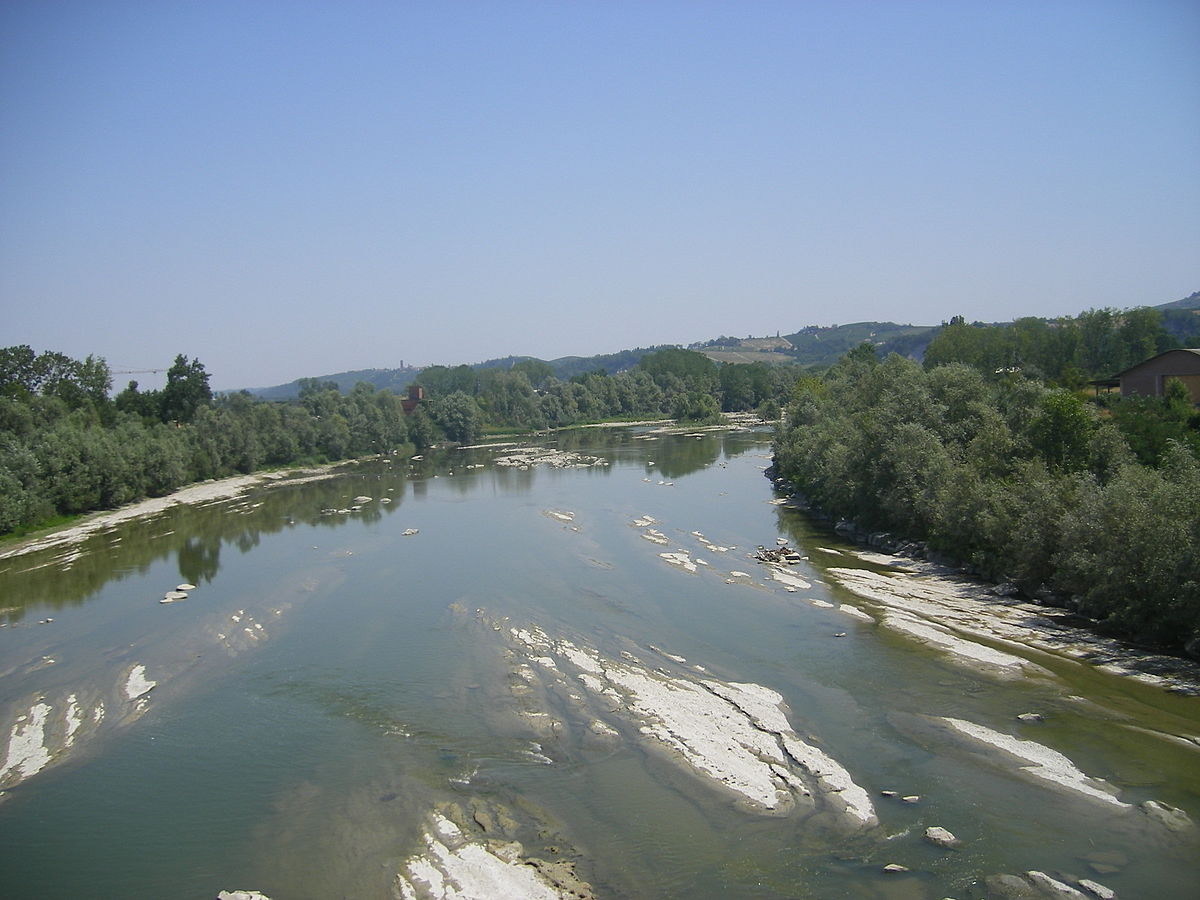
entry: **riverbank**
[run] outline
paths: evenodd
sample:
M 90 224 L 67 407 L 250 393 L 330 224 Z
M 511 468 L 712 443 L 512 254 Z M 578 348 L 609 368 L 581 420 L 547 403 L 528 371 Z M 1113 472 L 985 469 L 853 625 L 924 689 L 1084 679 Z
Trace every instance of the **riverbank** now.
M 1190 696 L 1200 696 L 1200 662 L 1138 646 L 1098 632 L 1087 619 L 1064 610 L 1060 603 L 1043 603 L 1022 594 L 1013 584 L 989 581 L 949 561 L 920 558 L 920 545 L 889 535 L 868 534 L 850 522 L 835 522 L 819 514 L 769 468 L 766 473 L 783 497 L 776 501 L 832 528 L 837 535 L 867 548 L 854 553 L 861 560 L 890 570 L 882 573 L 831 566 L 826 573 L 844 588 L 887 609 L 884 624 L 963 660 L 965 664 L 990 666 L 997 671 L 1019 672 L 1037 664 L 1011 656 L 996 648 L 1011 644 L 1083 662 L 1112 674 L 1130 677 L 1169 691 Z M 972 642 L 979 637 L 995 646 L 989 648 Z
M 336 469 L 357 461 L 343 460 L 319 466 L 284 470 L 264 471 L 192 484 L 162 497 L 145 499 L 116 509 L 89 514 L 67 527 L 21 539 L 0 549 L 0 559 L 6 559 L 44 550 L 64 547 L 79 543 L 96 533 L 135 519 L 156 515 L 174 506 L 183 505 L 195 505 L 232 499 L 260 486 L 276 484 L 296 484 L 331 477 Z

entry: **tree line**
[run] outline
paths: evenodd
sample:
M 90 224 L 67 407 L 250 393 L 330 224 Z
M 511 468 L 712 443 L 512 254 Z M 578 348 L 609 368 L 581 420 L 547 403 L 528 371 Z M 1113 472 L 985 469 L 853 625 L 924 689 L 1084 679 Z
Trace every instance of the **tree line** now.
M 699 424 L 718 422 L 721 412 L 758 411 L 767 418 L 775 418 L 801 370 L 794 367 L 753 364 L 717 364 L 699 352 L 669 346 L 644 354 L 632 369 L 612 374 L 600 369 L 559 380 L 551 366 L 540 360 L 522 360 L 505 369 L 433 366 L 422 371 L 418 381 L 429 396 L 431 417 L 449 439 L 464 442 L 476 439 L 485 429 L 543 430 L 604 421 L 667 417 Z
M 296 403 L 281 404 L 259 401 L 244 393 L 214 397 L 201 361 L 177 355 L 162 390 L 141 391 L 135 382 L 110 399 L 111 375 L 105 362 L 92 356 L 79 362 L 54 352 L 35 354 L 27 345 L 0 350 L 0 534 L 26 529 L 66 516 L 113 507 L 146 497 L 161 496 L 189 483 L 272 467 L 332 461 L 368 454 L 412 449 L 407 422 L 398 396 L 364 385 L 345 396 L 327 386 L 317 385 Z
M 717 366 L 699 353 L 668 347 L 646 355 L 634 370 L 611 375 L 599 370 L 559 381 L 545 363 L 527 359 L 506 370 L 433 367 L 421 373 L 427 399 L 406 416 L 400 396 L 362 381 L 344 395 L 333 382 L 302 378 L 298 400 L 285 402 L 261 401 L 245 392 L 216 396 L 209 386 L 209 375 L 201 361 L 177 355 L 161 389 L 144 390 L 134 380 L 111 398 L 112 375 L 105 361 L 93 356 L 78 361 L 52 350 L 38 354 L 25 345 L 0 349 L 0 534 L 29 529 L 68 516 L 168 493 L 185 484 L 273 467 L 321 463 L 381 453 L 410 453 L 442 441 L 472 443 L 486 429 L 538 430 L 613 419 L 669 416 L 692 422 L 715 421 L 721 410 L 759 410 L 775 416 L 797 373 L 761 365 Z
M 935 335 L 923 353 L 926 364 L 934 366 L 952 362 L 966 363 L 984 371 L 1019 369 L 1028 376 L 1040 378 L 1065 387 L 1080 388 L 1090 380 L 1107 378 L 1166 350 L 1200 343 L 1200 317 L 1180 311 L 1164 313 L 1147 306 L 1122 311 L 1111 308 L 1089 309 L 1074 317 L 1063 317 L 1052 320 L 1028 317 L 1003 325 L 967 324 L 962 316 L 956 316 Z
M 868 344 L 848 354 L 821 376 L 798 381 L 775 440 L 775 471 L 823 513 L 915 541 L 989 579 L 1014 582 L 1028 594 L 1071 607 L 1117 635 L 1162 646 L 1200 648 L 1200 419 L 1181 385 L 1162 398 L 1089 400 L 1085 393 L 1046 383 L 1025 369 L 996 365 L 993 358 L 977 366 L 927 353 L 924 366 L 893 354 L 880 361 Z

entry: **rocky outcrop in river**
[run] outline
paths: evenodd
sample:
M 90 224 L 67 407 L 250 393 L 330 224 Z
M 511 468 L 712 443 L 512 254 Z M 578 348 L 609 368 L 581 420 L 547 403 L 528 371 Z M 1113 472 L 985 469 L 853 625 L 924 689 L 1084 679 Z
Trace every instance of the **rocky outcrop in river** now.
M 474 798 L 469 804 L 447 803 L 431 814 L 423 839 L 424 849 L 406 860 L 402 871 L 396 875 L 396 893 L 403 900 L 572 900 L 590 900 L 594 897 L 590 885 L 580 879 L 571 860 L 527 855 L 525 847 L 515 838 L 520 826 L 503 807 Z
M 732 796 L 739 807 L 753 814 L 780 816 L 821 814 L 846 831 L 873 827 L 879 822 L 868 794 L 832 756 L 801 739 L 788 722 L 786 704 L 778 693 L 762 685 L 719 681 L 682 658 L 652 648 L 653 664 L 626 650 L 619 660 L 606 658 L 593 649 L 550 636 L 537 627 L 515 628 L 480 611 L 480 618 L 506 639 L 511 665 L 511 692 L 521 715 L 543 743 L 564 740 L 571 729 L 584 722 L 593 741 L 635 740 L 683 769 L 714 790 Z M 555 706 L 571 710 L 570 720 L 552 715 L 544 698 L 555 697 Z

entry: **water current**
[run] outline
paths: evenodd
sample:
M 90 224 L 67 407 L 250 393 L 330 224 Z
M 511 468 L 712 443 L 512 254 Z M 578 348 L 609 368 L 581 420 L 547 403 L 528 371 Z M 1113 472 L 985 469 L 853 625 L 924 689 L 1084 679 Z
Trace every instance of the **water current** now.
M 1016 675 L 970 663 L 883 621 L 879 603 L 848 591 L 837 569 L 891 572 L 777 501 L 767 478 L 771 436 L 762 429 L 681 434 L 634 427 L 569 431 L 535 445 L 560 454 L 539 462 L 508 444 L 351 465 L 324 480 L 268 485 L 231 500 L 181 507 L 102 531 L 79 545 L 0 560 L 0 895 L 9 898 L 213 898 L 220 889 L 258 889 L 275 900 L 454 895 L 452 869 L 434 867 L 437 847 L 466 867 L 471 849 L 543 878 L 522 896 L 538 896 L 548 883 L 596 898 L 924 898 L 1001 896 L 993 876 L 1037 871 L 1064 883 L 1105 885 L 1122 898 L 1200 896 L 1196 827 L 1200 804 L 1200 700 L 1097 670 L 1076 660 L 1006 643 L 1001 650 L 1037 665 Z M 752 555 L 786 541 L 799 557 L 783 568 L 762 564 Z M 935 825 L 954 834 L 955 847 L 937 846 L 924 836 Z M 187 599 L 159 602 L 183 583 Z

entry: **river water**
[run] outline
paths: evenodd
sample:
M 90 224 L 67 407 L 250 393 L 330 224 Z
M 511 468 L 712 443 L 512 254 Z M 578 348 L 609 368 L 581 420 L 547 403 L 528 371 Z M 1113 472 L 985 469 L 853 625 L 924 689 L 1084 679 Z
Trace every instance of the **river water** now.
M 276 899 L 393 896 L 401 871 L 414 891 L 437 811 L 519 843 L 526 858 L 570 863 L 598 898 L 985 897 L 984 877 L 1032 870 L 1105 884 L 1123 898 L 1200 896 L 1195 829 L 1177 815 L 1169 828 L 1139 805 L 1152 800 L 1200 817 L 1200 701 L 1030 650 L 1041 674 L 1012 678 L 952 659 L 938 649 L 839 607 L 848 603 L 875 617 L 872 603 L 841 588 L 829 568 L 880 569 L 794 511 L 772 504 L 768 432 L 671 434 L 640 428 L 577 430 L 547 439 L 543 446 L 576 454 L 573 467 L 507 465 L 513 446 L 448 451 L 412 461 L 358 463 L 325 480 L 265 487 L 233 500 L 171 510 L 97 534 L 79 547 L 0 560 L 0 741 L 8 740 L 8 788 L 0 805 L 0 893 L 5 897 L 213 898 L 220 889 L 257 889 Z M 847 824 L 835 803 L 759 809 L 655 738 L 645 716 L 613 700 L 618 669 L 627 681 L 661 677 L 680 700 L 751 684 L 778 693 L 793 735 L 835 760 L 870 799 L 876 823 Z M 957 721 L 1056 751 L 1103 789 L 1090 795 L 1030 775 L 1030 766 L 953 732 Z M 780 538 L 804 557 L 781 582 L 750 555 Z M 947 850 L 922 839 L 926 827 L 946 827 L 962 844 Z M 610 692 L 587 682 L 588 659 L 602 661 Z M 187 600 L 161 605 L 166 590 L 192 583 Z M 513 635 L 540 634 L 552 652 Z

